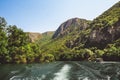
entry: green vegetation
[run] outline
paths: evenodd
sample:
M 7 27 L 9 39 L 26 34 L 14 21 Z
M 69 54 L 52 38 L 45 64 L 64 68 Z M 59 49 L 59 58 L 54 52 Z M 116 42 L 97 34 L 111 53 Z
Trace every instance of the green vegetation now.
M 66 31 L 70 33 L 68 35 L 64 35 L 64 37 L 61 37 L 61 36 L 57 38 L 53 39 L 50 38 L 46 40 L 48 41 L 46 41 L 41 39 L 39 42 L 41 42 L 38 44 L 41 44 L 43 40 L 43 43 L 46 43 L 43 45 L 44 44 L 40 45 L 41 53 L 44 54 L 51 54 L 53 55 L 55 60 L 59 61 L 68 60 L 78 60 L 78 61 L 82 60 L 80 61 L 85 60 L 89 60 L 87 59 L 93 55 L 93 52 L 89 49 L 85 48 L 87 49 L 84 48 L 84 43 L 87 42 L 83 40 L 89 36 L 85 36 L 91 31 L 89 29 L 85 30 L 80 30 L 79 27 L 80 29 L 79 25 L 78 25 L 74 27 L 73 26 L 72 24 L 71 26 L 69 26 L 68 30 L 70 30 L 70 27 L 71 29 L 72 27 L 72 31 L 70 32 L 66 30 Z M 85 22 L 81 23 L 84 24 L 85 24 Z M 86 23 L 88 24 L 87 20 Z M 77 28 L 75 29 L 73 29 L 73 28 Z
M 45 54 L 53 54 L 55 58 L 55 60 L 76 60 L 80 61 L 85 60 L 93 61 L 97 59 L 95 58 L 103 58 L 105 60 L 109 60 L 120 61 L 120 54 L 119 35 L 120 34 L 118 28 L 119 30 L 119 26 L 117 29 L 116 23 L 119 23 L 120 17 L 120 2 L 119 2 L 116 4 L 108 10 L 98 17 L 91 22 L 92 21 L 84 21 L 80 22 L 80 21 L 73 23 L 70 25 L 64 27 L 67 27 L 65 31 L 62 32 L 66 35 L 61 34 L 63 35 L 59 36 L 58 34 L 58 37 L 50 40 L 44 45 L 40 46 L 41 48 L 41 52 Z M 89 41 L 92 41 L 91 36 L 91 34 L 93 30 L 99 30 L 96 32 L 99 41 L 99 39 L 102 39 L 98 42 L 94 42 L 92 43 Z M 86 23 L 90 26 L 83 30 L 80 30 L 80 26 L 81 25 L 85 26 L 81 24 L 83 24 L 87 24 Z M 118 29 L 118 31 L 112 33 L 112 31 L 110 34 L 110 30 L 108 33 L 108 30 L 116 29 L 114 28 L 115 26 L 117 31 Z M 91 43 L 92 45 L 88 45 Z M 78 25 L 75 24 L 80 24 L 80 25 Z M 65 24 L 67 24 L 66 21 Z M 96 41 L 97 39 L 97 38 L 95 39 Z M 63 23 L 62 26 L 64 25 Z M 117 37 L 116 35 L 117 33 Z M 94 39 L 92 40 L 94 41 Z
M 5 19 L 0 17 L 0 61 L 3 60 L 1 61 L 5 62 L 8 54 L 7 45 L 7 37 L 6 34 L 7 36 L 6 31 L 5 25 L 6 27 L 6 23 Z
M 0 63 L 27 63 L 38 62 L 42 62 L 46 60 L 48 61 L 46 62 L 51 61 L 53 60 L 53 56 L 49 54 L 50 55 L 47 55 L 41 54 L 40 49 L 38 44 L 31 42 L 31 41 L 27 33 L 23 32 L 24 31 L 18 28 L 16 27 L 18 26 L 12 25 L 14 26 L 9 25 L 8 27 L 4 18 L 0 17 Z
M 54 33 L 54 31 L 47 31 L 49 32 L 42 33 L 42 37 L 35 42 L 37 43 L 41 46 L 45 45 L 46 44 L 50 41 L 51 41 L 52 36 Z
M 106 11 L 101 15 L 92 21 L 91 26 L 92 28 L 105 27 L 111 26 L 115 24 L 120 18 L 120 2 L 119 2 L 112 7 Z
M 70 60 L 75 61 L 84 61 L 82 60 L 89 61 L 95 61 L 97 57 L 98 58 L 102 58 L 105 60 L 120 61 L 120 14 L 120 2 L 119 2 L 116 4 L 108 10 L 98 17 L 92 21 L 89 21 L 84 19 L 80 19 L 74 18 L 74 20 L 73 21 L 69 20 L 67 24 L 67 22 L 63 23 L 61 28 L 59 28 L 56 32 L 58 33 L 51 32 L 47 32 L 42 34 L 42 37 L 38 40 L 34 42 L 31 42 L 31 40 L 28 35 L 28 33 L 22 32 L 24 31 L 18 28 L 14 25 L 12 26 L 7 24 L 4 18 L 0 17 L 0 63 L 23 63 L 42 62 L 59 61 L 66 61 Z M 93 36 L 93 32 L 94 34 L 96 36 Z M 61 30 L 62 32 L 58 31 Z

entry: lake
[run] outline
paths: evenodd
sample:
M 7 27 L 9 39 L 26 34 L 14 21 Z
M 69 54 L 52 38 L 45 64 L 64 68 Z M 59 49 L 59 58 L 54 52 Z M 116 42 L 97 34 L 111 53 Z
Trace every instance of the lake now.
M 1 64 L 0 67 L 0 80 L 120 80 L 120 63 L 116 62 L 101 62 L 103 63 L 95 62 L 86 62 L 70 61 L 63 61 L 59 62 L 44 63 L 40 64 L 3 64 L 5 65 Z

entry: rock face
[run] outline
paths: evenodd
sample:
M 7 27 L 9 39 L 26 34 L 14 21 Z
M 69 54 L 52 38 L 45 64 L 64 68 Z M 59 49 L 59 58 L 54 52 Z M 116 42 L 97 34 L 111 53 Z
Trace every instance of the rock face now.
M 63 37 L 63 36 L 68 34 L 76 30 L 77 31 L 79 31 L 87 28 L 89 25 L 88 26 L 89 21 L 84 19 L 75 18 L 71 18 L 73 19 L 70 19 L 60 25 L 59 27 L 55 32 L 52 38 L 54 38 Z
M 91 29 L 91 31 L 89 35 L 89 37 L 86 43 L 86 47 L 92 47 L 105 48 L 107 44 L 108 44 L 120 38 L 120 1 L 108 10 L 106 11 L 101 15 L 95 19 L 94 19 L 90 25 Z
M 42 34 L 38 33 L 28 32 L 28 34 L 31 40 L 31 42 L 35 42 L 35 41 L 40 39 L 42 36 Z
M 100 42 L 101 40 L 105 41 L 106 40 L 110 42 L 119 38 L 120 38 L 120 34 L 119 36 L 120 32 L 120 20 L 118 21 L 112 26 L 107 26 L 109 27 L 95 29 L 91 32 L 90 37 L 91 41 L 93 41 Z
M 91 31 L 90 36 L 87 43 L 85 43 L 89 46 L 92 46 L 100 48 L 102 47 L 102 48 L 106 47 L 107 44 L 112 42 L 118 39 L 119 37 L 120 39 L 120 20 L 117 22 L 112 26 L 107 26 L 109 27 L 95 29 Z

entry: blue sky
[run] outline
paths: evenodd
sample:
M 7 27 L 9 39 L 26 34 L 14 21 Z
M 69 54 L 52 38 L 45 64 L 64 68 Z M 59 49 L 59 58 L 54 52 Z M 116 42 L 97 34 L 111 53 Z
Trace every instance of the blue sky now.
M 90 20 L 92 20 L 96 17 L 103 13 L 104 11 L 108 9 L 117 2 L 120 0 L 0 0 L 0 16 L 5 18 L 8 24 L 12 25 L 16 25 L 20 28 L 24 30 L 26 32 L 40 32 L 40 33 L 48 31 L 54 31 L 58 28 L 60 24 L 67 20 L 71 18 L 78 17 L 78 18 L 82 18 Z

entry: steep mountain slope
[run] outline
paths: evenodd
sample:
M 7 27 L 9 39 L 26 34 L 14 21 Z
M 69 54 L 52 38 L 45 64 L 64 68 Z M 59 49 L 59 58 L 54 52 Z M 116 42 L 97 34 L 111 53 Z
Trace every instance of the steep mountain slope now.
M 87 47 L 95 46 L 99 48 L 105 48 L 107 44 L 113 42 L 113 41 L 118 39 L 119 37 L 120 39 L 120 1 L 117 3 L 112 7 L 110 9 L 106 11 L 101 15 L 92 21 L 91 25 L 90 25 L 92 30 L 91 31 L 88 42 L 86 44 Z
M 47 54 L 46 53 L 54 55 L 56 61 L 57 60 L 94 60 L 98 57 L 102 57 L 105 60 L 111 60 L 120 61 L 120 1 L 117 3 L 112 7 L 96 18 L 92 21 L 89 21 L 84 19 L 74 18 L 67 21 L 61 24 L 58 29 L 57 29 L 52 37 L 52 40 L 51 40 L 46 44 L 41 47 L 41 51 L 43 54 Z
M 52 37 L 51 41 L 49 38 L 49 41 L 41 46 L 41 51 L 43 54 L 47 54 L 46 53 L 54 55 L 56 61 L 57 60 L 62 60 L 66 59 L 61 56 L 65 55 L 69 55 L 69 53 L 74 53 L 71 51 L 73 47 L 78 46 L 83 46 L 81 45 L 83 44 L 79 43 L 82 39 L 81 40 L 79 39 L 78 43 L 74 43 L 77 41 L 76 39 L 80 37 L 79 36 L 83 34 L 89 26 L 89 25 L 91 21 L 85 20 L 86 19 L 72 18 L 74 19 L 69 19 L 69 20 L 61 24 L 61 25 L 56 31 Z M 82 38 L 85 36 L 81 37 Z M 75 39 L 76 41 L 74 41 Z
M 86 29 L 89 25 L 89 23 L 90 21 L 83 19 L 75 18 L 71 18 L 73 19 L 70 19 L 60 25 L 59 27 L 55 32 L 52 38 L 55 38 L 62 37 L 73 32 L 80 32 L 82 30 Z

